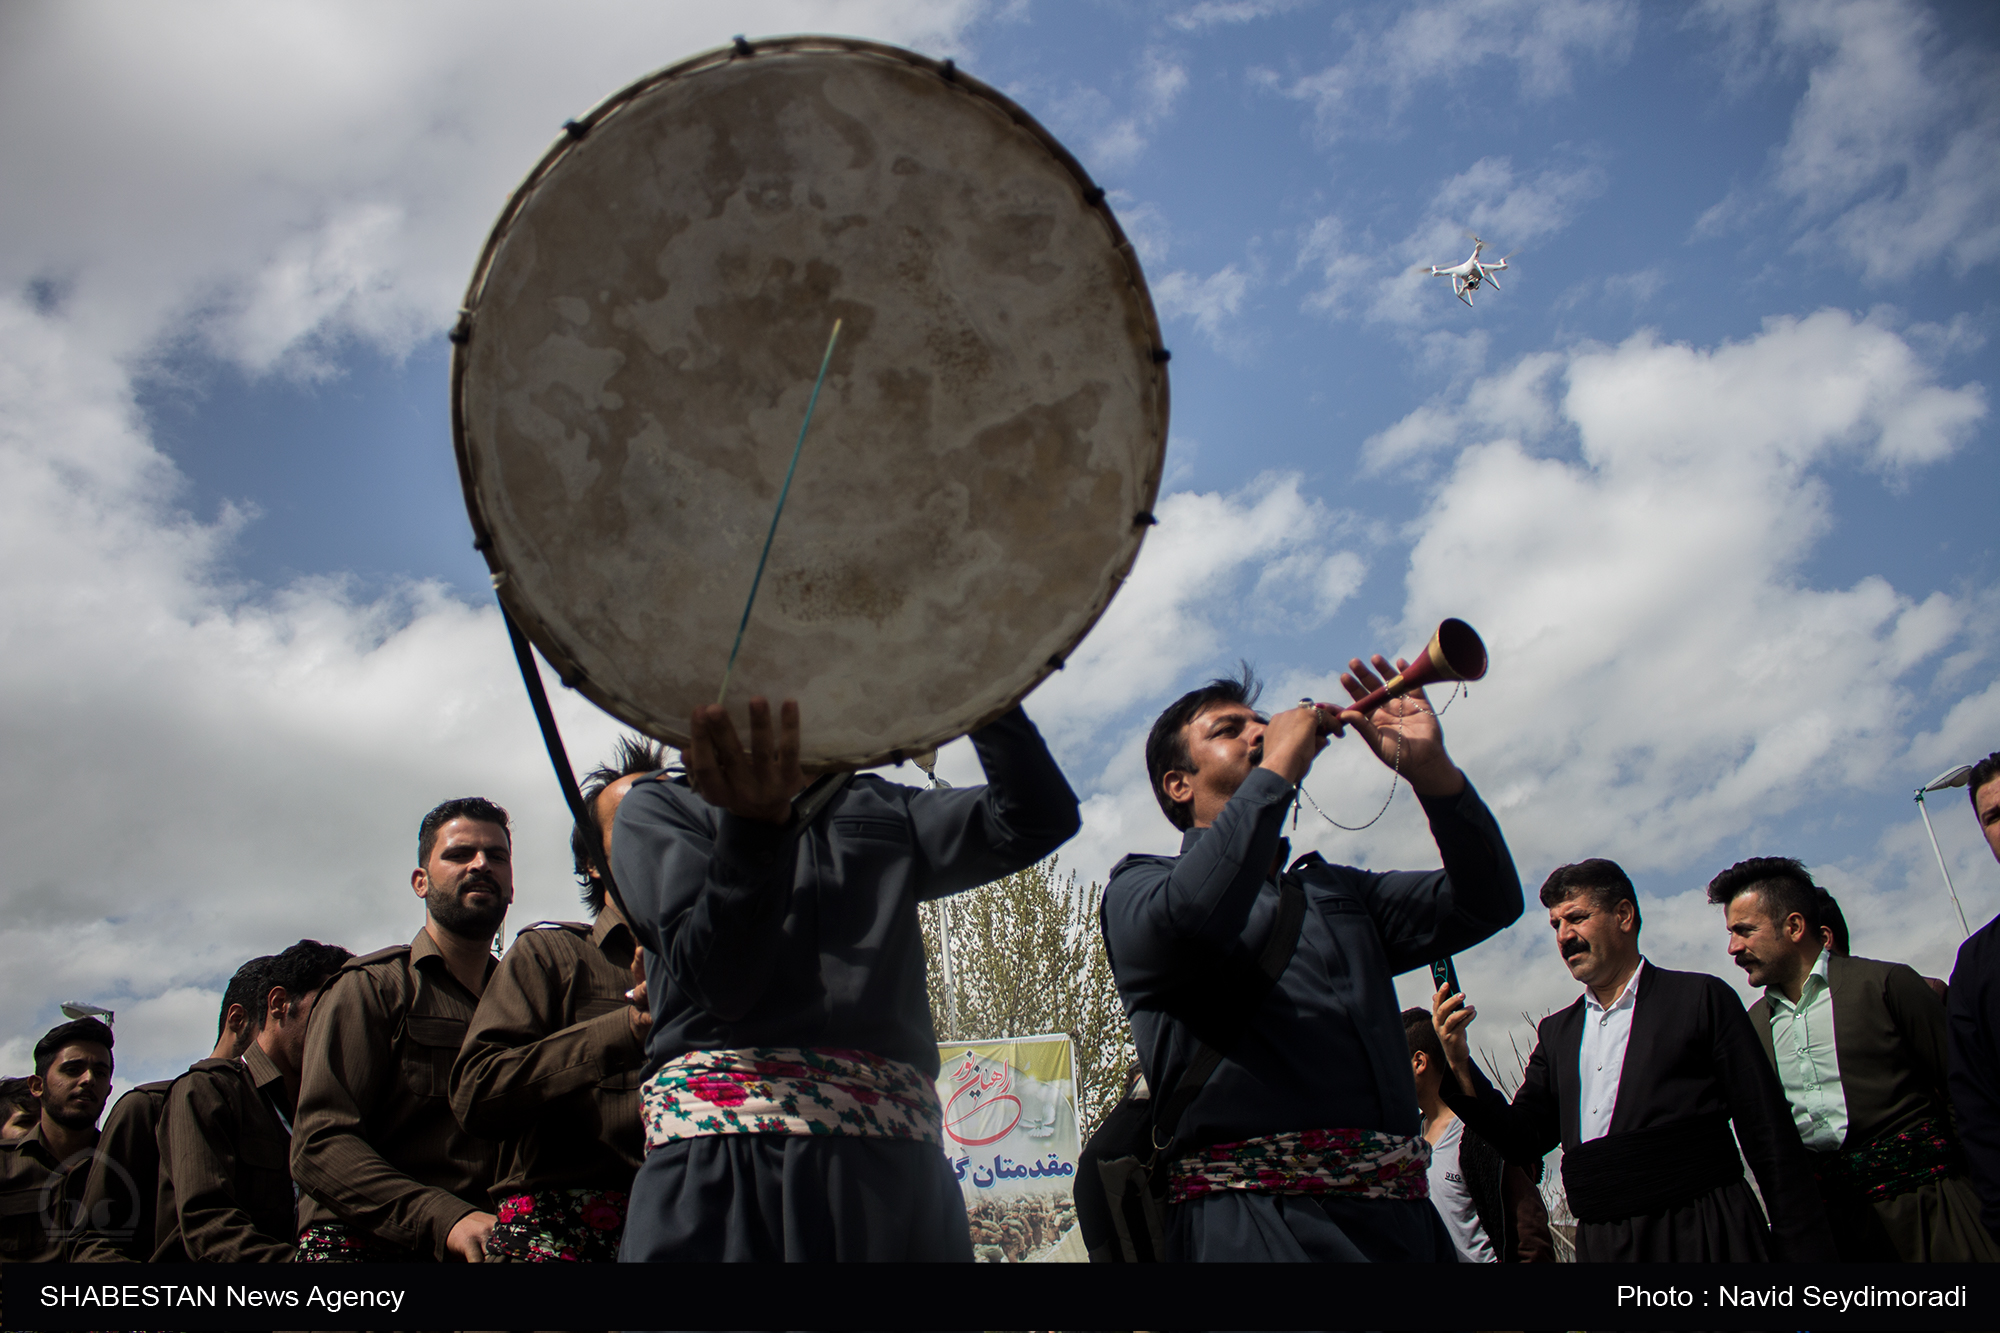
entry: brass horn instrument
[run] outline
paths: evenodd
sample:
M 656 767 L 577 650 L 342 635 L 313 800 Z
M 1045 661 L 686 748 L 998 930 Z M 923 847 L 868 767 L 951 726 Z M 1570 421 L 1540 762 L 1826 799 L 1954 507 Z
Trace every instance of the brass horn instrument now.
M 1477 681 L 1485 675 L 1488 667 L 1487 651 L 1478 633 L 1466 622 L 1453 618 L 1442 622 L 1417 660 L 1373 692 L 1351 703 L 1314 703 L 1316 708 L 1336 714 L 1347 712 L 1368 712 L 1384 703 L 1435 682 L 1448 681 Z

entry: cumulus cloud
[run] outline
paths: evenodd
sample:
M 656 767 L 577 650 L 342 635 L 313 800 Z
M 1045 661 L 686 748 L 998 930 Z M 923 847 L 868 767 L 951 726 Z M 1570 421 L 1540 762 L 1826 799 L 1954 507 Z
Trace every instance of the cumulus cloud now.
M 406 886 L 416 820 L 432 803 L 481 792 L 516 811 L 522 890 L 515 923 L 578 912 L 567 883 L 566 829 L 495 611 L 457 603 L 434 585 L 411 586 L 380 602 L 354 602 L 336 583 L 304 582 L 246 602 L 213 576 L 229 527 L 195 522 L 172 509 L 173 469 L 148 442 L 123 375 L 46 318 L 4 301 L 0 320 L 0 551 L 15 574 L 0 584 L 0 692 L 6 696 L 3 827 L 11 871 L 0 888 L 0 1004 L 10 1037 L 29 1041 L 60 999 L 84 998 L 116 1008 L 133 1039 L 126 1072 L 148 1077 L 206 1053 L 213 996 L 242 959 L 308 935 L 365 950 L 409 938 L 421 918 Z M 579 756 L 602 753 L 613 731 L 607 719 L 557 686 L 558 706 Z
M 1442 182 L 1414 227 L 1395 241 L 1380 242 L 1336 212 L 1318 219 L 1305 230 L 1298 253 L 1297 270 L 1313 275 L 1318 284 L 1305 300 L 1306 309 L 1333 316 L 1351 315 L 1409 328 L 1445 308 L 1432 299 L 1443 280 L 1417 270 L 1419 265 L 1456 265 L 1472 252 L 1468 231 L 1487 239 L 1492 248 L 1480 257 L 1491 261 L 1564 229 L 1582 205 L 1604 190 L 1604 173 L 1592 164 L 1553 166 L 1532 174 L 1517 172 L 1508 156 L 1487 157 Z
M 1524 98 L 1545 99 L 1568 91 L 1577 64 L 1617 65 L 1628 58 L 1637 28 L 1638 7 L 1627 0 L 1438 0 L 1381 11 L 1373 20 L 1350 20 L 1342 36 L 1345 53 L 1337 63 L 1288 84 L 1287 92 L 1312 104 L 1320 134 L 1330 139 L 1347 133 L 1357 122 L 1397 113 L 1425 86 L 1452 86 L 1488 66 L 1511 68 Z
M 151 350 L 169 322 L 256 373 L 294 355 L 305 374 L 325 369 L 312 344 L 358 336 L 397 354 L 449 326 L 478 248 L 506 196 L 569 119 L 651 68 L 728 41 L 731 32 L 855 31 L 950 55 L 978 0 L 756 0 L 732 7 L 725 28 L 711 6 L 578 0 L 554 23 L 545 8 L 513 0 L 482 4 L 305 3 L 283 6 L 221 0 L 198 12 L 78 0 L 10 7 L 0 19 L 0 114 L 23 129 L 0 146 L 8 188 L 0 197 L 0 290 L 17 291 L 38 280 L 62 286 L 64 317 L 83 326 L 95 345 L 125 357 Z
M 1040 90 L 1030 85 L 1009 90 L 1014 96 L 1035 101 L 1053 130 L 1080 147 L 1079 157 L 1092 173 L 1114 172 L 1132 165 L 1143 154 L 1155 131 L 1168 119 L 1190 79 L 1184 61 L 1170 50 L 1154 46 L 1143 51 L 1134 70 L 1118 82 L 1124 85 L 1117 96 L 1099 87 L 1072 86 L 1064 90 Z
M 1711 0 L 1702 12 L 1725 33 L 1738 82 L 1788 75 L 1800 63 L 1807 67 L 1805 90 L 1794 112 L 1789 138 L 1773 155 L 1767 176 L 1756 188 L 1733 193 L 1704 214 L 1695 228 L 1697 236 L 1719 234 L 1755 216 L 1771 201 L 1784 200 L 1796 210 L 1801 252 L 1831 252 L 1855 263 L 1873 283 L 1900 280 L 1938 264 L 1959 275 L 2000 258 L 2000 175 L 1991 166 L 2000 155 L 2000 82 L 1991 43 L 1948 45 L 1933 14 L 1921 4 L 1849 0 Z M 1741 52 L 1763 56 L 1747 66 Z
M 1964 443 L 1988 409 L 1981 385 L 1944 386 L 1894 331 L 1827 310 L 1803 319 L 1771 319 L 1756 337 L 1707 349 L 1665 342 L 1643 332 L 1618 345 L 1537 355 L 1422 410 L 1370 444 L 1381 457 L 1416 447 L 1453 450 L 1455 458 L 1414 527 L 1402 640 L 1411 644 L 1447 613 L 1467 616 L 1486 634 L 1496 669 L 1446 723 L 1455 753 L 1497 812 L 1526 878 L 1536 881 L 1558 863 L 1600 854 L 1683 889 L 1647 915 L 1648 951 L 1661 962 L 1723 971 L 1712 913 L 1699 895 L 1719 853 L 1815 799 L 1870 788 L 1886 770 L 1928 778 L 1947 749 L 1994 715 L 1994 695 L 1971 661 L 1990 671 L 1990 591 L 1910 597 L 1874 575 L 1846 587 L 1810 587 L 1799 571 L 1833 527 L 1825 471 L 1858 463 L 1891 472 L 1937 460 Z M 1481 965 L 1501 1016 L 1567 1001 L 1574 989 L 1550 963 L 1539 919 L 1530 919 Z M 1888 856 L 1848 869 L 1877 888 L 1848 909 L 1880 941 L 1899 906 L 1942 894 Z M 1931 912 L 1897 933 L 1896 955 L 1946 967 L 1957 929 Z M 1369 864 L 1423 853 L 1421 822 L 1405 810 L 1403 823 L 1354 840 Z M 1366 791 L 1369 763 L 1351 755 L 1316 781 Z M 1949 708 L 1947 728 L 1909 740 L 1913 720 Z M 1508 964 L 1528 963 L 1520 986 L 1503 979 Z
M 1227 323 L 1238 315 L 1251 282 L 1251 276 L 1232 263 L 1203 278 L 1181 268 L 1167 273 L 1150 284 L 1158 314 L 1165 320 L 1186 318 L 1215 345 L 1225 346 L 1224 330 Z

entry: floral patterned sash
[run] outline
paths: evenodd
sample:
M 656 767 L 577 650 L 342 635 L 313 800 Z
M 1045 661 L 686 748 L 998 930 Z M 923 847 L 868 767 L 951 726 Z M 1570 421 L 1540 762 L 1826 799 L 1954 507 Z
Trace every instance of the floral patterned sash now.
M 1194 1148 L 1172 1162 L 1168 1202 L 1176 1204 L 1228 1189 L 1294 1194 L 1339 1194 L 1399 1200 L 1427 1200 L 1431 1145 L 1421 1136 L 1407 1137 L 1373 1130 L 1317 1129 Z
M 933 1079 L 914 1066 L 864 1051 L 792 1048 L 694 1051 L 669 1062 L 641 1089 L 647 1152 L 683 1138 L 736 1133 L 899 1138 L 940 1145 L 942 1114 Z
M 1902 1132 L 1881 1137 L 1858 1148 L 1844 1152 L 1818 1154 L 1817 1174 L 1834 1192 L 1880 1202 L 1946 1178 L 1965 1175 L 1969 1169 L 1962 1149 L 1948 1121 L 1927 1119 Z

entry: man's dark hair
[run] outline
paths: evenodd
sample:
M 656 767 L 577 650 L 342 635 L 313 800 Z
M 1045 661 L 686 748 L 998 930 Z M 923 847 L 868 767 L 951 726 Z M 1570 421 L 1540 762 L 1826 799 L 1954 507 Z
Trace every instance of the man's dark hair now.
M 1850 957 L 1850 938 L 1847 924 L 1836 899 L 1822 887 L 1818 894 L 1817 908 L 1821 926 L 1830 930 L 1832 936 L 1831 951 L 1835 956 Z
M 581 825 L 572 825 L 571 842 L 575 873 L 579 882 L 582 900 L 594 918 L 602 911 L 606 898 L 606 888 L 591 873 L 590 845 L 585 837 L 596 837 L 598 846 L 602 847 L 603 831 L 599 823 L 597 801 L 606 789 L 625 777 L 659 771 L 666 766 L 664 746 L 653 738 L 628 733 L 617 740 L 610 763 L 600 765 L 586 775 L 580 792 L 588 831 Z
M 417 866 L 426 867 L 440 829 L 451 820 L 461 818 L 496 824 L 506 831 L 511 844 L 511 832 L 508 815 L 504 809 L 484 798 L 470 797 L 446 801 L 428 812 L 420 823 Z
M 1753 857 L 1739 862 L 1714 877 L 1708 885 L 1707 898 L 1711 904 L 1726 905 L 1745 892 L 1757 891 L 1764 909 L 1775 923 L 1781 923 L 1796 912 L 1803 918 L 1808 934 L 1815 940 L 1820 939 L 1820 890 L 1801 861 L 1795 858 Z
M 1262 687 L 1249 663 L 1242 662 L 1236 678 L 1217 678 L 1179 698 L 1155 720 L 1146 742 L 1145 755 L 1148 774 L 1157 802 L 1174 827 L 1185 832 L 1192 824 L 1191 802 L 1175 803 L 1165 793 L 1163 783 L 1168 771 L 1192 771 L 1192 759 L 1186 737 L 1186 727 L 1204 710 L 1216 704 L 1254 705 Z
M 1402 1012 L 1402 1019 L 1410 1054 L 1422 1052 L 1427 1056 L 1433 1069 L 1442 1070 L 1446 1068 L 1446 1056 L 1434 1023 L 1431 1009 L 1413 1007 Z
M 218 1021 L 217 1042 L 221 1041 L 227 1026 L 227 1015 L 232 1006 L 241 1005 L 249 1019 L 249 1028 L 254 1031 L 262 1020 L 262 997 L 268 994 L 268 986 L 261 984 L 262 971 L 272 962 L 272 956 L 260 956 L 245 962 L 232 977 L 223 994 Z
M 261 1027 L 266 1018 L 269 994 L 273 988 L 282 987 L 295 1003 L 321 990 L 336 972 L 354 955 L 345 948 L 309 939 L 302 939 L 271 959 L 263 977 L 263 987 L 258 999 L 255 1026 Z
M 1593 858 L 1559 867 L 1543 882 L 1539 897 L 1544 908 L 1552 908 L 1580 894 L 1588 894 L 1599 907 L 1607 911 L 1614 911 L 1618 901 L 1630 901 L 1633 908 L 1635 934 L 1642 923 L 1636 892 L 1628 876 L 1617 863 L 1603 858 Z
M 45 1076 L 59 1052 L 67 1046 L 79 1044 L 97 1044 L 110 1051 L 114 1040 L 111 1028 L 97 1018 L 87 1017 L 70 1021 L 51 1029 L 36 1044 L 33 1051 L 34 1067 L 36 1076 Z
M 22 1076 L 0 1079 L 0 1122 L 4 1122 L 17 1114 L 25 1114 L 38 1120 L 41 1112 L 40 1101 L 31 1091 L 28 1077 Z
M 1969 797 L 1977 809 L 1977 795 L 1980 789 L 1988 783 L 2000 778 L 2000 751 L 1992 752 L 1984 759 L 1973 765 L 1967 784 Z

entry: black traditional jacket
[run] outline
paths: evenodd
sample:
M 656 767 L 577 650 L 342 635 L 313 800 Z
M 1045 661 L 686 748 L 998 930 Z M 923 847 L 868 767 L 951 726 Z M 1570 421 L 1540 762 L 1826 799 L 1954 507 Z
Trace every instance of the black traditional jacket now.
M 1263 986 L 1257 962 L 1276 923 L 1280 890 L 1273 868 L 1295 787 L 1267 769 L 1253 771 L 1209 828 L 1188 831 L 1180 857 L 1130 855 L 1114 869 L 1101 909 L 1105 940 L 1145 1074 L 1156 1098 L 1168 1098 L 1204 1040 L 1226 1053 L 1175 1130 L 1185 1144 L 1215 1143 L 1312 1128 L 1371 1129 L 1406 1135 L 1419 1133 L 1417 1097 L 1392 977 L 1486 940 L 1516 920 L 1523 910 L 1520 882 L 1498 826 L 1470 784 L 1453 797 L 1420 798 L 1444 862 L 1442 870 L 1376 872 L 1328 864 L 1314 854 L 1293 865 L 1307 896 L 1307 912 L 1291 962 L 1275 986 Z M 1245 1015 L 1238 999 L 1256 996 L 1254 1009 Z

